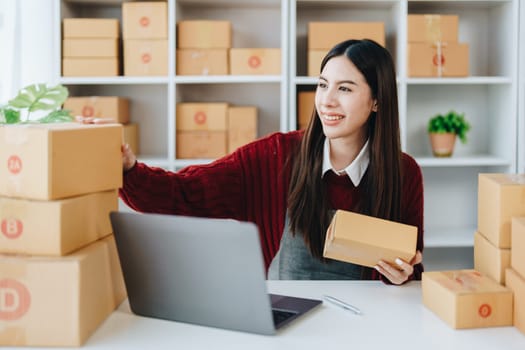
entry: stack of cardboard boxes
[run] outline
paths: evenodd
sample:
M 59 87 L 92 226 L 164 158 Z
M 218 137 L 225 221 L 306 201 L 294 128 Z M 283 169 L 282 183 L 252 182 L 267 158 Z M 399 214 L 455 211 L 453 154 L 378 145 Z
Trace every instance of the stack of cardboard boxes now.
M 63 56 L 62 72 L 63 76 L 115 76 L 119 75 L 119 21 L 115 19 L 75 18 L 68 18 L 63 20 L 63 48 L 62 52 Z
M 320 72 L 320 68 L 322 60 L 329 50 L 339 43 L 349 39 L 371 39 L 385 47 L 385 28 L 383 22 L 308 22 L 307 63 L 307 76 L 318 76 Z
M 315 107 L 315 91 L 300 91 L 297 98 L 298 102 L 297 103 L 297 127 L 299 130 L 306 129 L 307 126 L 313 114 L 312 114 Z
M 78 116 L 98 118 L 109 118 L 115 122 L 123 124 L 123 138 L 124 142 L 129 144 L 131 149 L 135 154 L 139 154 L 138 139 L 138 125 L 135 123 L 130 123 L 129 110 L 129 99 L 117 96 L 87 96 L 85 97 L 69 97 L 65 102 L 63 108 L 70 111 L 74 116 Z
M 166 76 L 168 73 L 168 29 L 167 2 L 123 2 L 122 8 L 124 59 L 124 76 Z
M 257 136 L 257 108 L 252 106 L 230 106 L 226 103 L 178 103 L 177 108 L 176 139 L 176 156 L 181 159 L 202 158 L 217 158 L 233 151 L 238 147 L 254 140 Z
M 412 14 L 408 16 L 408 39 L 407 68 L 409 77 L 463 77 L 469 75 L 469 47 L 467 43 L 458 43 L 458 33 L 459 17 L 456 15 L 450 15 Z
M 204 20 L 188 20 L 178 22 L 177 33 L 177 75 L 277 75 L 281 73 L 281 50 L 274 48 L 232 48 L 232 24 L 228 21 Z
M 109 219 L 109 212 L 118 209 L 117 189 L 121 187 L 122 177 L 121 145 L 122 131 L 120 125 L 84 125 L 73 123 L 46 125 L 14 125 L 0 127 L 0 239 L 0 345 L 53 346 L 77 346 L 83 343 L 126 296 L 115 244 Z

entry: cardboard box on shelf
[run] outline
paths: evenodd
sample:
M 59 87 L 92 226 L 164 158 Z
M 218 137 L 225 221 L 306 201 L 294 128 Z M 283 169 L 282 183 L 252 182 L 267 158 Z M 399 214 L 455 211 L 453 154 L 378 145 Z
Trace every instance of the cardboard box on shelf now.
M 313 76 L 318 77 L 320 74 L 321 63 L 328 52 L 328 50 L 308 50 L 307 57 L 307 75 L 309 76 Z
M 308 22 L 308 35 L 307 50 L 328 50 L 339 43 L 349 39 L 371 39 L 383 46 L 385 46 L 385 29 L 384 22 Z
M 117 57 L 111 58 L 106 57 L 102 58 L 76 58 L 67 57 L 62 59 L 62 76 L 68 77 L 101 76 L 99 77 L 115 76 L 119 76 L 119 61 Z
M 337 210 L 327 231 L 323 255 L 325 257 L 371 267 L 375 266 L 380 259 L 395 265 L 395 259 L 400 258 L 408 262 L 416 255 L 417 227 L 386 220 L 342 210 Z
M 525 216 L 525 174 L 488 174 L 479 174 L 478 179 L 478 231 L 482 233 L 489 241 L 499 248 L 511 248 L 511 218 L 516 217 Z
M 228 139 L 227 150 L 229 154 L 239 147 L 253 141 L 257 138 L 257 108 L 253 106 L 232 106 L 228 108 Z
M 0 253 L 39 255 L 48 256 L 62 256 L 67 254 L 112 233 L 112 229 L 109 219 L 109 212 L 118 210 L 118 195 L 116 190 L 110 190 L 54 201 L 41 201 L 0 197 Z
M 423 14 L 409 14 L 407 18 L 408 42 L 425 42 L 429 43 L 442 42 L 454 43 L 458 42 L 458 37 L 459 15 Z
M 476 232 L 474 236 L 474 269 L 493 279 L 497 282 L 504 285 L 505 283 L 505 270 L 510 267 L 511 259 L 511 250 L 506 248 L 498 248 L 488 241 L 480 232 Z
M 315 107 L 315 91 L 302 91 L 298 93 L 297 113 L 298 125 L 299 129 L 305 129 L 309 122 L 312 116 L 313 111 Z
M 123 39 L 168 39 L 168 21 L 167 2 L 150 2 L 122 2 L 122 33 Z
M 433 312 L 450 326 L 455 329 L 506 326 L 512 325 L 513 294 L 511 290 L 499 284 L 492 279 L 474 270 L 454 270 L 450 271 L 440 271 L 424 272 L 422 278 L 422 289 L 423 305 Z
M 128 124 L 123 125 L 123 139 L 125 143 L 129 144 L 130 147 L 132 151 L 136 156 L 140 153 L 139 142 L 139 129 L 138 124 L 134 123 L 130 123 Z
M 227 151 L 227 136 L 226 131 L 210 131 L 205 130 L 201 131 L 177 131 L 176 138 L 176 157 L 180 159 L 213 159 L 221 157 L 225 155 Z
M 126 292 L 116 248 L 113 236 L 109 236 L 69 255 L 61 258 L 0 255 L 0 289 L 1 303 L 5 306 L 0 314 L 0 345 L 11 346 L 81 346 L 97 328 L 126 297 Z
M 513 306 L 513 323 L 516 328 L 521 332 L 525 334 L 525 277 L 513 269 L 509 267 L 506 271 L 506 285 L 509 289 L 513 291 L 514 295 Z
M 525 217 L 513 217 L 511 223 L 511 263 L 510 261 L 511 266 L 516 272 L 525 277 L 525 254 L 522 252 L 525 252 Z
M 63 39 L 70 38 L 119 38 L 119 20 L 115 18 L 65 18 L 63 21 Z
M 115 120 L 115 122 L 124 124 L 129 122 L 129 101 L 127 98 L 116 96 L 86 96 L 82 97 L 68 97 L 63 106 L 63 108 L 71 111 L 73 115 L 78 116 L 104 118 L 110 118 Z
M 228 103 L 178 103 L 176 107 L 177 118 L 176 125 L 176 130 L 181 131 L 226 131 L 227 129 Z
M 228 49 L 177 49 L 177 75 L 226 75 L 229 73 L 228 68 Z
M 227 49 L 231 48 L 232 40 L 232 26 L 230 21 L 206 20 L 186 20 L 177 22 L 177 48 L 184 49 Z
M 124 51 L 124 76 L 166 76 L 168 73 L 168 44 L 167 40 L 161 39 L 157 40 L 153 39 L 149 40 L 141 40 L 129 39 L 123 41 Z
M 230 74 L 235 75 L 281 75 L 281 50 L 273 48 L 232 48 L 229 53 L 230 55 Z
M 439 43 L 435 44 L 429 43 L 408 43 L 408 49 L 407 62 L 408 76 L 413 77 L 464 77 L 469 75 L 469 48 L 468 44 L 459 43 Z
M 80 58 L 99 57 L 119 57 L 119 43 L 117 38 L 100 39 L 70 38 L 72 39 L 63 39 L 63 57 L 76 57 Z
M 96 192 L 117 189 L 122 186 L 122 157 L 121 153 L 122 135 L 122 126 L 118 124 L 90 125 L 75 123 L 58 123 L 56 124 L 33 124 L 7 125 L 0 127 L 0 187 L 0 195 L 18 198 L 50 200 L 66 198 Z

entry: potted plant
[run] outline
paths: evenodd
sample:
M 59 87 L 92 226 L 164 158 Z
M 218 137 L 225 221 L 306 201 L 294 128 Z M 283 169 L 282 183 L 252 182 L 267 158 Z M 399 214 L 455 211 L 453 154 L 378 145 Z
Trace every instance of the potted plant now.
M 429 120 L 428 129 L 433 154 L 437 157 L 449 157 L 452 155 L 455 143 L 456 137 L 457 136 L 463 144 L 467 142 L 466 134 L 470 128 L 470 124 L 465 120 L 464 113 L 458 113 L 452 110 L 445 114 L 437 114 Z

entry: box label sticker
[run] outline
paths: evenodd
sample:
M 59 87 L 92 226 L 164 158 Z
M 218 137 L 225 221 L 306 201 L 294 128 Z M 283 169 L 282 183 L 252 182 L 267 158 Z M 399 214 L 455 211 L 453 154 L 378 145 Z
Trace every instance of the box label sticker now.
M 478 312 L 478 314 L 483 318 L 487 318 L 491 315 L 492 311 L 491 306 L 488 304 L 483 304 L 479 307 Z
M 0 320 L 11 321 L 19 319 L 26 314 L 30 307 L 31 300 L 29 291 L 25 285 L 13 279 L 4 279 L 0 281 Z
M 16 175 L 17 174 L 21 172 L 22 168 L 22 160 L 16 155 L 12 155 L 8 158 L 7 163 L 7 168 L 9 172 Z
M 10 239 L 15 239 L 19 237 L 22 233 L 23 231 L 23 224 L 20 220 L 13 218 L 7 218 L 2 220 L 0 224 L 0 229 L 1 231 L 4 235 L 5 236 Z
M 202 111 L 199 111 L 194 114 L 194 120 L 197 125 L 202 125 L 206 123 L 206 119 L 207 119 L 206 113 Z
M 258 68 L 261 64 L 261 59 L 257 56 L 250 56 L 248 60 L 248 63 L 249 67 L 254 68 Z

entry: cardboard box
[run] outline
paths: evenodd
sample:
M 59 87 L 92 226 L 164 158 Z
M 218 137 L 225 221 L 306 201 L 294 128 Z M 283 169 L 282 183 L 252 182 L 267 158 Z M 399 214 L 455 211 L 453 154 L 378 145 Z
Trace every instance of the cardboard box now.
M 63 106 L 63 108 L 71 111 L 73 115 L 78 116 L 104 118 L 110 118 L 115 120 L 115 122 L 124 124 L 129 122 L 129 99 L 117 96 L 86 96 L 84 97 L 68 97 Z
M 0 197 L 0 253 L 23 254 L 53 256 L 61 256 L 69 253 L 112 233 L 112 229 L 109 217 L 109 212 L 118 210 L 118 194 L 116 190 L 100 192 L 54 201 L 40 201 Z
M 168 73 L 168 44 L 167 40 L 133 40 L 124 40 L 124 76 L 166 76 Z
M 307 75 L 309 76 L 313 76 L 318 77 L 320 74 L 321 63 L 328 52 L 328 50 L 308 50 L 307 57 Z
M 64 39 L 63 42 L 63 52 L 62 50 L 63 57 L 76 57 L 80 58 L 101 57 L 119 57 L 119 44 L 118 39 L 114 38 L 106 39 L 76 39 Z
M 227 49 L 231 48 L 232 36 L 232 26 L 230 21 L 204 20 L 188 20 L 186 21 L 179 21 L 177 25 L 177 48 L 184 49 Z
M 123 139 L 125 143 L 129 144 L 130 147 L 133 153 L 136 155 L 140 153 L 139 144 L 139 131 L 138 124 L 134 123 L 129 123 L 131 124 L 127 124 L 123 125 Z
M 177 131 L 176 138 L 176 157 L 180 159 L 213 159 L 221 157 L 225 155 L 227 150 L 227 140 L 226 131 Z
M 299 129 L 305 129 L 309 122 L 312 117 L 313 112 L 315 107 L 315 91 L 303 91 L 298 93 L 297 114 L 297 121 Z
M 55 258 L 0 255 L 0 305 L 4 305 L 0 318 L 0 345 L 9 346 L 81 346 L 97 328 L 127 296 L 113 236 L 109 236 L 65 257 Z
M 458 33 L 459 17 L 456 15 L 422 14 L 409 14 L 407 19 L 408 41 L 409 43 L 416 42 L 425 42 L 429 43 L 442 42 L 454 43 L 458 42 Z
M 265 48 L 256 49 L 254 48 L 232 48 L 230 51 L 230 74 L 235 75 L 281 75 L 281 49 Z
M 422 276 L 422 293 L 423 305 L 433 312 L 450 326 L 456 329 L 507 326 L 512 325 L 513 294 L 511 290 L 499 284 L 490 278 L 474 270 L 457 270 L 453 271 L 442 271 L 424 272 Z
M 62 75 L 66 77 L 74 76 L 72 77 L 93 76 L 97 77 L 118 76 L 119 74 L 119 62 L 118 58 L 109 58 L 64 58 L 62 62 Z
M 176 131 L 226 131 L 227 129 L 228 103 L 178 103 L 176 107 Z
M 228 108 L 228 144 L 227 148 L 229 154 L 239 147 L 253 141 L 257 138 L 257 108 L 253 106 L 237 106 Z
M 488 241 L 480 232 L 476 232 L 474 236 L 474 269 L 482 273 L 486 276 L 493 279 L 497 282 L 504 285 L 505 283 L 505 270 L 511 265 L 511 249 L 498 248 Z
M 308 37 L 307 50 L 329 50 L 337 44 L 350 39 L 371 39 L 383 46 L 385 46 L 385 29 L 384 22 L 308 22 Z
M 75 123 L 59 123 L 55 124 L 33 124 L 5 125 L 0 128 L 0 195 L 18 198 L 50 200 L 59 199 L 95 192 L 117 189 L 122 186 L 122 156 L 121 152 L 122 136 L 122 128 L 120 124 L 91 125 Z
M 365 266 L 374 267 L 380 259 L 395 265 L 395 259 L 400 258 L 408 262 L 416 255 L 417 227 L 342 210 L 337 210 L 327 231 L 323 255 L 325 257 Z
M 114 39 L 119 37 L 119 20 L 110 18 L 67 18 L 63 20 L 63 38 L 112 38 Z
M 439 44 L 421 43 L 408 43 L 408 60 L 407 62 L 408 76 L 413 77 L 463 77 L 469 75 L 469 48 L 468 44 L 448 43 Z
M 228 49 L 177 49 L 177 75 L 226 75 L 229 73 L 228 68 Z
M 167 2 L 124 2 L 122 5 L 122 22 L 123 39 L 168 39 L 168 21 Z
M 516 272 L 525 277 L 525 217 L 513 217 L 511 223 L 511 260 L 510 265 Z
M 516 217 L 525 216 L 525 174 L 479 174 L 478 179 L 478 231 L 482 233 L 492 244 L 499 248 L 511 248 L 511 218 Z
M 506 285 L 509 289 L 513 291 L 514 295 L 513 310 L 513 323 L 516 328 L 521 332 L 525 334 L 525 277 L 521 275 L 514 270 L 510 268 L 506 270 Z

